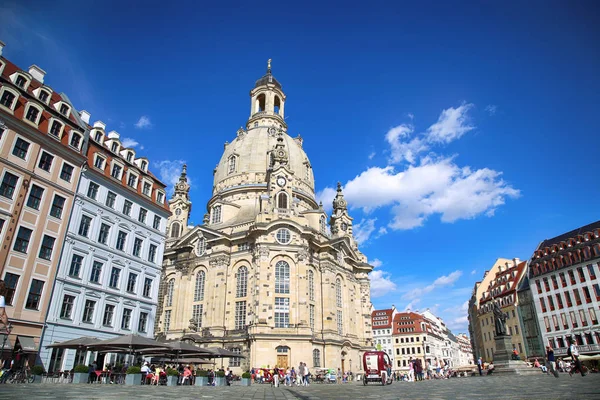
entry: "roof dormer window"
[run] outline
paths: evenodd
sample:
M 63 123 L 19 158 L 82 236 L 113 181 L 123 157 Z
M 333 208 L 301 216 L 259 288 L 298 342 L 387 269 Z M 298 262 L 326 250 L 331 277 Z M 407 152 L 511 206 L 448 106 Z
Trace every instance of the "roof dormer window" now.
M 128 152 L 126 156 L 126 158 L 128 162 L 132 162 L 133 157 L 133 153 L 129 152 Z
M 96 131 L 95 136 L 95 141 L 100 143 L 102 139 L 102 132 L 100 131 Z
M 147 162 L 144 160 L 142 160 L 140 165 L 142 170 L 146 172 L 147 172 Z
M 40 109 L 30 104 L 28 107 L 26 114 L 26 119 L 34 124 L 38 125 L 39 118 L 41 115 Z
M 27 80 L 24 76 L 20 75 L 16 76 L 15 85 L 19 87 L 24 89 L 26 84 L 27 84 Z
M 2 88 L 2 91 L 0 97 L 0 104 L 9 109 L 13 110 L 17 96 L 14 92 L 10 91 L 6 88 Z
M 60 109 L 59 108 L 60 113 L 66 116 L 68 116 L 70 109 L 66 104 L 61 104 Z
M 63 126 L 59 121 L 53 120 L 51 125 L 50 134 L 51 134 L 57 137 L 60 137 Z
M 118 150 L 118 145 L 115 141 L 114 143 L 112 143 L 111 147 L 111 151 L 116 153 Z
M 82 136 L 77 133 L 73 133 L 71 137 L 70 146 L 75 148 L 78 149 L 79 149 L 81 144 Z
M 40 90 L 38 96 L 39 100 L 45 103 L 47 103 L 49 97 L 49 93 L 48 92 L 44 90 Z

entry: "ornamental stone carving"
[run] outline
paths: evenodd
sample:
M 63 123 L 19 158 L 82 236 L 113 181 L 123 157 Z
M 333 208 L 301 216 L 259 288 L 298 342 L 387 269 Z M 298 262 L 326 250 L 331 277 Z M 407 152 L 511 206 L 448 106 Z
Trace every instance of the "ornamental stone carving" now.
M 253 255 L 254 260 L 257 261 L 264 260 L 268 260 L 270 250 L 269 249 L 266 245 L 262 244 L 258 244 L 254 246 Z
M 175 264 L 175 267 L 176 271 L 181 272 L 182 276 L 189 275 L 190 271 L 191 271 L 191 267 L 190 263 L 184 262 L 180 263 Z
M 298 261 L 304 261 L 308 259 L 310 255 L 309 251 L 307 247 L 301 247 L 296 254 L 296 257 Z
M 230 257 L 226 255 L 219 255 L 210 259 L 209 264 L 210 266 L 215 267 L 220 267 L 229 265 L 230 261 Z

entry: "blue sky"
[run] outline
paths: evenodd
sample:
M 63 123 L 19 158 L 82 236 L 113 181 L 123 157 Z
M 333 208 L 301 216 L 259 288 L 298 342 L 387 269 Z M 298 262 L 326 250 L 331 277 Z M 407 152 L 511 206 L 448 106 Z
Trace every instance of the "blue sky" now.
M 69 95 L 76 108 L 90 111 L 93 122 L 100 119 L 153 161 L 152 169 L 168 183 L 177 177 L 182 162 L 187 162 L 192 183 L 193 221 L 200 224 L 212 187 L 212 170 L 219 160 L 224 142 L 232 140 L 249 115 L 249 90 L 265 70 L 267 58 L 273 58 L 273 71 L 287 95 L 286 114 L 290 135 L 301 134 L 314 170 L 319 196 L 329 204 L 336 181 L 342 181 L 363 251 L 377 267 L 372 274 L 372 300 L 375 306 L 434 310 L 457 332 L 466 331 L 465 305 L 474 283 L 500 257 L 527 259 L 541 240 L 600 219 L 597 204 L 600 194 L 597 176 L 600 144 L 597 123 L 600 95 L 599 5 L 594 2 L 460 2 L 452 5 L 426 1 L 419 5 L 372 2 L 364 3 L 299 2 L 294 7 L 279 3 L 250 2 L 209 4 L 174 2 L 51 2 L 21 1 L 0 5 L 0 39 L 6 43 L 4 55 L 25 69 L 34 63 L 47 70 L 46 84 Z

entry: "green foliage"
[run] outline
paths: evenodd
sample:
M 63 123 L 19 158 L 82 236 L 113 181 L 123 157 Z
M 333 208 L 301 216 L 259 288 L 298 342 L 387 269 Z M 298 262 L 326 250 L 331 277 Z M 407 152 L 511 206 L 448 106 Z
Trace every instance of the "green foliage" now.
M 88 373 L 89 371 L 89 367 L 85 365 L 77 365 L 76 367 L 75 365 L 74 372 L 77 373 Z
M 196 372 L 196 376 L 201 377 L 207 377 L 208 375 L 208 371 L 204 370 L 197 370 Z
M 242 374 L 242 378 L 251 379 L 251 373 L 247 372 L 245 372 Z
M 179 376 L 179 374 L 178 370 L 170 368 L 168 368 L 166 372 L 167 374 L 167 376 Z
M 225 377 L 225 372 L 223 371 L 217 371 L 216 374 L 217 377 Z
M 130 366 L 127 370 L 126 374 L 141 374 L 141 368 L 138 366 Z
M 35 365 L 31 370 L 32 374 L 35 375 L 42 375 L 45 371 L 43 366 L 41 365 Z M 87 373 L 87 368 L 86 371 Z

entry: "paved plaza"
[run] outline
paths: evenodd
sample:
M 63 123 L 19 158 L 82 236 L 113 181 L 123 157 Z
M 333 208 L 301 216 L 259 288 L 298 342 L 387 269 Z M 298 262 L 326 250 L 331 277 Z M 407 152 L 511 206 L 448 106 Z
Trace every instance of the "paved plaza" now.
M 419 382 L 398 382 L 386 387 L 373 384 L 365 387 L 361 384 L 353 383 L 340 385 L 332 384 L 313 384 L 308 387 L 285 387 L 273 388 L 269 385 L 256 384 L 249 387 L 234 386 L 230 387 L 171 387 L 106 385 L 38 384 L 9 384 L 0 386 L 0 399 L 127 399 L 131 400 L 150 399 L 180 400 L 189 399 L 247 399 L 284 400 L 291 399 L 312 400 L 341 399 L 345 400 L 362 399 L 480 399 L 600 399 L 600 374 L 590 374 L 585 377 L 562 374 L 559 379 L 540 374 L 539 376 L 501 376 L 460 378 Z

